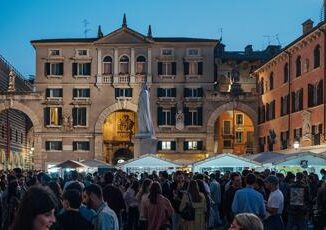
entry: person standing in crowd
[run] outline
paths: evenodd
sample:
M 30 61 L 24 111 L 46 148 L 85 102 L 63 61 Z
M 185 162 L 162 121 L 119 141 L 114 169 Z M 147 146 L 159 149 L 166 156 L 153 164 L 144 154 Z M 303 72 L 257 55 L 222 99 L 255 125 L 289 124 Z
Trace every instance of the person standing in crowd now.
M 204 195 L 206 204 L 206 209 L 204 210 L 205 218 L 205 223 L 207 227 L 209 223 L 209 221 L 210 214 L 211 208 L 212 200 L 210 196 L 210 193 L 206 191 L 205 183 L 202 179 L 198 179 L 196 180 L 199 190 L 199 192 Z
M 234 218 L 234 219 L 229 229 L 230 230 L 264 230 L 263 224 L 259 218 L 255 215 L 250 213 L 240 213 L 242 214 L 237 214 Z
M 221 203 L 221 187 L 219 183 L 217 181 L 214 173 L 213 172 L 210 176 L 210 180 L 209 189 L 210 189 L 212 202 L 211 207 L 209 219 L 209 227 L 214 228 L 215 228 L 221 224 L 220 213 L 219 211 Z
M 205 213 L 206 209 L 207 211 L 206 200 L 204 194 L 200 193 L 199 190 L 197 182 L 195 180 L 191 180 L 189 184 L 187 192 L 184 192 L 181 203 L 179 209 L 180 213 L 186 207 L 187 203 L 191 202 L 192 207 L 195 209 L 195 217 L 193 221 L 189 221 L 183 219 L 181 225 L 181 229 L 186 230 L 203 230 L 206 228 Z
M 50 229 L 53 224 L 54 224 L 56 220 L 55 215 L 55 209 L 57 205 L 57 200 L 55 196 L 51 190 L 45 187 L 37 186 L 33 186 L 27 191 L 20 205 L 13 224 L 12 230 L 39 230 Z
M 326 179 L 322 184 L 320 190 L 318 191 L 317 198 L 317 205 L 318 215 L 316 230 L 325 230 L 326 228 Z
M 223 207 L 223 211 L 229 224 L 231 224 L 233 220 L 234 216 L 232 210 L 232 205 L 236 191 L 237 191 L 240 189 L 241 189 L 242 182 L 240 174 L 236 172 L 232 172 L 230 178 L 231 176 L 231 182 L 229 188 L 225 191 L 224 196 L 223 203 L 222 201 Z
M 72 180 L 66 182 L 64 186 L 64 190 L 63 188 L 64 192 L 68 186 L 73 183 L 78 183 L 82 188 L 83 189 L 85 188 L 84 184 L 78 180 L 79 175 L 77 171 L 71 171 L 71 178 Z
M 139 202 L 136 197 L 137 194 L 139 190 L 139 184 L 138 180 L 135 179 L 132 183 L 127 190 L 124 195 L 124 199 L 127 207 L 127 216 L 128 214 L 127 223 L 127 229 L 134 230 L 136 230 L 138 226 L 139 214 Z
M 270 192 L 268 200 L 266 207 L 267 213 L 267 218 L 264 222 L 265 228 L 265 230 L 283 230 L 284 228 L 284 224 L 281 216 L 283 211 L 284 205 L 284 198 L 282 193 L 279 189 L 279 181 L 277 177 L 273 175 L 269 175 L 265 180 L 266 187 Z
M 287 230 L 290 230 L 298 228 L 300 230 L 306 230 L 307 228 L 307 218 L 309 202 L 309 193 L 308 186 L 305 184 L 304 179 L 304 174 L 302 173 L 297 173 L 296 176 L 296 181 L 290 186 L 288 198 L 289 197 L 288 217 Z
M 249 174 L 246 178 L 246 188 L 241 189 L 236 192 L 235 195 L 232 205 L 232 210 L 234 214 L 243 213 L 252 213 L 256 215 L 262 219 L 266 216 L 266 211 L 264 201 L 262 194 L 254 190 L 254 185 L 256 182 L 256 176 L 253 174 Z
M 147 228 L 145 229 L 151 230 L 155 230 L 166 229 L 170 226 L 170 219 L 173 213 L 173 209 L 171 204 L 169 200 L 162 195 L 162 191 L 161 186 L 158 182 L 154 181 L 150 187 L 150 191 L 149 194 L 147 198 L 146 197 L 144 203 L 143 216 L 147 223 Z
M 63 195 L 63 206 L 64 210 L 58 217 L 58 227 L 55 229 L 62 230 L 68 230 L 72 229 L 85 230 L 89 230 L 93 229 L 93 225 L 84 218 L 82 216 L 79 211 L 80 205 L 81 207 L 82 198 L 80 192 L 77 190 L 71 189 L 66 191 Z
M 168 175 L 167 171 L 163 171 L 159 173 L 160 177 L 160 181 L 162 189 L 162 195 L 167 198 L 169 199 L 171 194 L 170 189 L 170 184 L 168 179 Z
M 122 226 L 122 211 L 126 209 L 125 203 L 124 200 L 123 195 L 120 189 L 113 184 L 114 180 L 114 174 L 111 172 L 106 172 L 104 176 L 104 181 L 105 185 L 103 191 L 103 197 L 105 202 L 107 202 L 108 206 L 115 212 L 118 218 L 119 222 L 119 226 Z
M 95 210 L 96 214 L 94 218 L 92 223 L 94 227 L 94 230 L 119 230 L 119 225 L 117 217 L 114 211 L 104 202 L 101 188 L 100 186 L 95 184 L 92 184 L 84 188 L 83 197 L 83 202 L 89 207 Z
M 148 199 L 148 197 L 151 185 L 152 185 L 152 180 L 151 180 L 147 178 L 143 180 L 141 188 L 138 193 L 136 197 L 139 202 L 139 210 L 140 214 L 139 221 L 139 229 L 141 230 L 145 230 L 146 228 L 146 219 L 144 215 L 144 207 L 146 199 Z

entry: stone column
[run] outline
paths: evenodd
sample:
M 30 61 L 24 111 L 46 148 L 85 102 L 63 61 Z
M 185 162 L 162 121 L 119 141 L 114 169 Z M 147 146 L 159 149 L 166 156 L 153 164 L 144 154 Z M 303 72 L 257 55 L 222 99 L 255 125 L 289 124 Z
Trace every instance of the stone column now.
M 135 75 L 135 52 L 134 48 L 131 48 L 131 60 L 130 64 L 131 62 L 130 71 L 130 75 L 133 76 Z
M 94 151 L 95 153 L 94 158 L 98 160 L 103 160 L 103 138 L 102 134 L 96 134 L 94 141 Z
M 214 132 L 207 132 L 206 139 L 206 153 L 210 155 L 211 157 L 214 153 Z
M 34 163 L 34 169 L 39 170 L 46 170 L 45 167 L 45 163 L 44 161 L 46 157 L 43 156 L 42 147 L 42 139 L 40 134 L 36 133 L 34 135 L 34 150 L 33 155 L 34 153 L 33 160 L 34 160 L 33 165 Z
M 97 69 L 96 84 L 97 88 L 98 86 L 99 88 L 102 83 L 102 60 L 101 49 L 97 48 Z
M 118 48 L 114 48 L 114 75 L 118 75 L 119 73 L 119 61 L 118 52 Z

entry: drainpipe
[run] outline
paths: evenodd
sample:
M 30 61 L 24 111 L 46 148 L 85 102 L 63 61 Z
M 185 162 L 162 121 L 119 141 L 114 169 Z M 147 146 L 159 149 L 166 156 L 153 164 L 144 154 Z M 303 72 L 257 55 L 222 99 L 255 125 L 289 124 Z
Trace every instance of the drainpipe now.
M 288 56 L 288 89 L 289 101 L 290 101 L 289 105 L 290 105 L 288 113 L 288 127 L 289 139 L 288 146 L 292 146 L 290 145 L 291 131 L 291 113 L 292 103 L 295 103 L 292 101 L 291 92 L 291 58 L 292 56 L 290 52 L 286 51 L 284 51 Z
M 323 103 L 324 107 L 323 126 L 323 131 L 324 141 L 326 141 L 326 100 L 325 96 L 326 82 L 326 33 L 325 29 L 318 28 L 318 30 L 322 32 L 324 36 L 324 44 L 323 61 L 324 59 L 323 68 L 324 75 L 323 78 Z M 324 8 L 326 6 L 324 2 Z M 325 16 L 326 18 L 326 15 Z M 325 20 L 324 21 L 325 23 Z

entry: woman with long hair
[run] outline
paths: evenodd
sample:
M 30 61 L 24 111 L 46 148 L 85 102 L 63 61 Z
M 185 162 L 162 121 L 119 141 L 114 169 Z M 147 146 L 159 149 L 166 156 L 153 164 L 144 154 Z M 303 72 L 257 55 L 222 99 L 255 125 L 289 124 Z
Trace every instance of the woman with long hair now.
M 127 223 L 127 229 L 134 230 L 136 230 L 138 227 L 139 213 L 139 202 L 136 197 L 137 194 L 139 190 L 139 184 L 138 180 L 134 180 L 131 184 L 127 190 L 124 195 L 124 199 L 127 206 L 127 214 L 128 218 Z
M 161 186 L 158 182 L 154 181 L 150 187 L 150 191 L 148 196 L 145 200 L 144 203 L 144 207 L 143 211 L 144 217 L 147 221 L 147 229 L 150 230 L 155 230 L 166 229 L 169 225 L 170 227 L 170 218 L 173 213 L 173 209 L 171 204 L 169 200 L 162 195 L 162 191 Z
M 263 224 L 259 218 L 255 215 L 250 213 L 242 213 L 235 216 L 233 221 L 229 229 L 230 230 L 262 230 L 264 229 Z
M 144 207 L 145 201 L 148 197 L 151 184 L 152 184 L 152 180 L 151 180 L 147 178 L 143 181 L 141 188 L 138 193 L 136 197 L 139 202 L 139 211 L 140 215 L 139 220 L 139 225 L 140 229 L 145 229 L 145 224 L 146 220 L 144 216 Z
M 188 186 L 188 190 L 183 195 L 179 209 L 180 212 L 184 211 L 183 210 L 187 205 L 189 202 L 195 211 L 195 215 L 194 220 L 186 220 L 182 219 L 182 223 L 180 225 L 182 230 L 203 230 L 206 228 L 205 213 L 207 209 L 206 202 L 206 200 L 204 194 L 199 191 L 198 183 L 194 180 L 191 180 Z
M 57 204 L 57 200 L 55 196 L 51 190 L 45 187 L 37 186 L 32 186 L 26 193 L 18 209 L 18 211 L 14 221 L 12 230 L 48 230 L 55 222 L 55 211 Z

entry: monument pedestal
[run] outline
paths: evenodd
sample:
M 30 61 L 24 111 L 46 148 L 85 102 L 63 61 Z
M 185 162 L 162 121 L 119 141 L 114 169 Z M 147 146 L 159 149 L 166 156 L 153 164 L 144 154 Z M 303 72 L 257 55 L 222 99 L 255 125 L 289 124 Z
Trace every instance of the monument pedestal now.
M 136 134 L 132 141 L 134 145 L 134 158 L 136 158 L 142 155 L 147 154 L 156 154 L 157 150 L 157 139 L 147 135 L 144 135 Z

